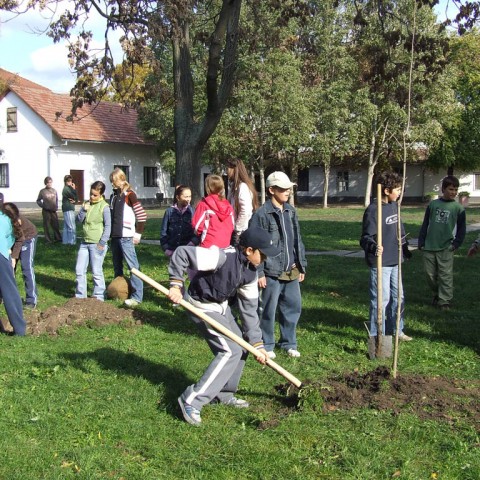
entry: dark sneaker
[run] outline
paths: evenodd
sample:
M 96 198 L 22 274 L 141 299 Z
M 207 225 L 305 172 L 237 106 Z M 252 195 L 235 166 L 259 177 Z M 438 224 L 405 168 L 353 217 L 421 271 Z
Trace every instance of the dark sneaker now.
M 245 400 L 241 399 L 234 396 L 232 396 L 228 401 L 224 403 L 224 405 L 233 406 L 237 408 L 247 408 L 251 405 Z
M 188 404 L 183 402 L 182 398 L 179 396 L 178 400 L 183 416 L 186 422 L 192 425 L 197 426 L 201 425 L 201 420 L 200 411 Z
M 449 311 L 450 309 L 450 305 L 448 304 L 444 304 L 440 305 L 440 310 L 445 311 Z
M 432 306 L 436 307 L 437 305 L 438 307 L 438 303 L 439 299 L 438 296 L 434 296 L 432 300 Z

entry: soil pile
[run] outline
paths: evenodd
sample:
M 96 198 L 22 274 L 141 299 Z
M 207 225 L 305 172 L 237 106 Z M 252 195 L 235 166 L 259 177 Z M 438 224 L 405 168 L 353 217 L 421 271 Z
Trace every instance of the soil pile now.
M 62 306 L 53 306 L 42 312 L 35 310 L 25 310 L 24 315 L 27 322 L 27 335 L 38 335 L 46 333 L 52 335 L 56 335 L 61 327 L 88 325 L 93 327 L 114 324 L 125 324 L 138 325 L 142 322 L 134 317 L 134 311 L 118 307 L 110 302 L 103 302 L 93 298 L 87 298 L 83 299 L 75 298 L 71 298 Z M 11 328 L 6 318 L 1 319 L 5 329 L 10 332 Z
M 463 380 L 438 377 L 428 377 L 417 375 L 399 375 L 393 379 L 389 368 L 383 366 L 362 375 L 357 371 L 330 378 L 321 382 L 305 382 L 300 390 L 294 392 L 285 399 L 289 408 L 300 409 L 309 408 L 323 413 L 360 408 L 368 408 L 380 411 L 391 411 L 395 416 L 402 412 L 411 413 L 423 419 L 443 420 L 452 423 L 462 419 L 473 425 L 480 431 L 480 380 Z M 288 385 L 282 385 L 276 388 L 283 394 L 288 394 L 292 387 Z

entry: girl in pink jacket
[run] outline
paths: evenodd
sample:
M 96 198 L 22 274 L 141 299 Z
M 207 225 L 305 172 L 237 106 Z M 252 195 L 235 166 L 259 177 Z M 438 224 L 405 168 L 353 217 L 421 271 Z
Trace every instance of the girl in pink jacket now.
M 217 175 L 208 175 L 205 181 L 205 190 L 207 194 L 197 205 L 192 221 L 192 224 L 196 235 L 200 236 L 200 246 L 207 248 L 214 246 L 221 248 L 225 248 L 229 246 L 234 228 L 234 211 L 232 206 L 225 198 L 225 187 L 222 177 Z

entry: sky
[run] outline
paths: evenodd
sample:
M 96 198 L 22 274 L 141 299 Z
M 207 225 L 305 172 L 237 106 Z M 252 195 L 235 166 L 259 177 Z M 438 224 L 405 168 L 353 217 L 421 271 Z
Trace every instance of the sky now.
M 68 93 L 75 83 L 75 78 L 69 67 L 67 55 L 68 51 L 66 43 L 60 43 L 54 44 L 52 39 L 45 34 L 52 14 L 42 13 L 37 10 L 33 10 L 16 17 L 0 9 L 0 67 L 46 87 L 57 93 Z M 98 16 L 88 23 L 94 34 L 94 38 L 102 38 L 104 32 L 102 19 Z M 57 11 L 62 13 L 70 1 L 63 1 Z M 116 58 L 121 58 L 121 48 L 117 46 Z M 118 41 L 113 42 L 111 38 L 112 44 L 118 46 Z
M 46 87 L 57 93 L 68 93 L 73 86 L 75 81 L 74 76 L 70 70 L 67 57 L 67 47 L 65 43 L 54 44 L 51 38 L 44 33 L 40 35 L 39 31 L 45 32 L 48 26 L 50 15 L 40 13 L 38 10 L 33 10 L 19 16 L 15 17 L 8 13 L 0 10 L 0 67 Z M 104 31 L 102 18 L 93 18 L 92 29 L 94 36 L 101 39 Z M 444 17 L 448 0 L 441 0 L 437 10 L 440 17 Z M 57 11 L 63 12 L 65 6 L 73 2 L 63 1 Z M 121 59 L 120 47 L 117 47 L 116 58 Z M 115 46 L 119 43 L 111 40 L 111 44 Z

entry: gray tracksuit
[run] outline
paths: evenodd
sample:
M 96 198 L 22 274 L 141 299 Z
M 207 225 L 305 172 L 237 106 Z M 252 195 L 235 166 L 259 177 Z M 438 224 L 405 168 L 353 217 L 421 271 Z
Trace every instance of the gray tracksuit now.
M 169 265 L 170 282 L 174 285 L 182 282 L 187 269 L 196 271 L 184 298 L 237 335 L 244 338 L 259 350 L 263 345 L 257 312 L 258 300 L 257 274 L 255 268 L 248 262 L 247 258 L 239 248 L 231 247 L 224 249 L 181 246 L 175 250 Z M 199 410 L 214 399 L 223 403 L 227 402 L 237 390 L 247 354 L 239 345 L 216 331 L 196 316 L 191 315 L 192 320 L 196 322 L 215 357 L 197 383 L 188 387 L 182 395 L 182 400 Z M 236 297 L 241 323 L 241 329 L 232 314 L 228 301 Z

